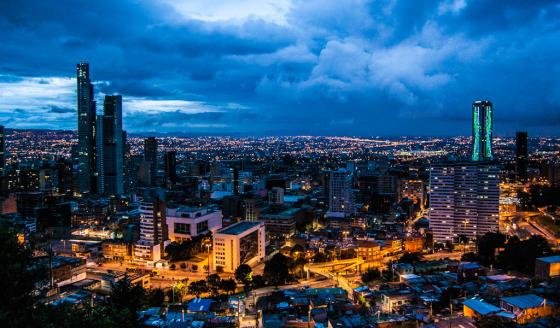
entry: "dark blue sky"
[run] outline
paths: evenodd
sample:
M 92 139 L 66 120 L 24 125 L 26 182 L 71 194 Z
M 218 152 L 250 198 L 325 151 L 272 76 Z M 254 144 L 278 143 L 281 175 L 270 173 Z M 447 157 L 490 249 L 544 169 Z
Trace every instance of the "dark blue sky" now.
M 340 135 L 466 135 L 470 133 L 470 106 L 474 99 L 490 99 L 494 102 L 496 135 L 511 135 L 517 130 L 528 130 L 531 135 L 560 135 L 560 5 L 558 1 L 532 0 L 388 0 L 382 1 L 350 0 L 225 0 L 97 1 L 74 0 L 2 0 L 0 9 L 0 123 L 13 128 L 53 128 L 76 129 L 74 65 L 82 59 L 90 62 L 97 97 L 114 93 L 124 94 L 124 126 L 131 132 L 176 132 L 202 134 L 287 134 Z

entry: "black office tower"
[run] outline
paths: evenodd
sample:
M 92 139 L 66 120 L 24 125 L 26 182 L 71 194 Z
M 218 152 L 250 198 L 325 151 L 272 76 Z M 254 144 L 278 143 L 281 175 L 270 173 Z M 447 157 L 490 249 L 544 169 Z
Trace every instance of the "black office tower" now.
M 156 173 L 157 175 L 157 139 L 154 137 L 150 137 L 144 140 L 144 158 L 146 162 L 149 162 L 150 168 L 150 181 L 152 186 L 156 185 L 157 178 Z
M 93 192 L 96 188 L 96 160 L 95 156 L 96 140 L 95 135 L 96 113 L 96 107 L 93 92 L 93 86 L 90 80 L 88 63 L 79 63 L 77 66 L 77 100 L 78 122 L 78 178 L 77 191 L 81 193 Z
M 517 177 L 518 181 L 527 181 L 528 157 L 528 136 L 527 132 L 516 132 L 516 169 Z
M 164 161 L 165 179 L 167 184 L 173 185 L 177 182 L 176 167 L 176 152 L 174 151 L 168 151 L 164 156 Z
M 99 156 L 103 156 L 102 166 L 104 166 L 100 172 L 100 176 L 102 175 L 103 186 L 102 193 L 111 195 L 123 193 L 123 150 L 122 111 L 122 95 L 106 95 L 104 101 L 104 111 L 102 127 L 99 127 L 98 133 L 102 133 L 102 138 L 100 138 L 102 145 L 102 155 L 100 151 Z

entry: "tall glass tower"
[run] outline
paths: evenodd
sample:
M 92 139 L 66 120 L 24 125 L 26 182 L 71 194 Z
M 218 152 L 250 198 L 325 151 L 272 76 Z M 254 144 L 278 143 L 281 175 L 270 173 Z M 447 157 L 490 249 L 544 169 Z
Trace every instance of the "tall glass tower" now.
M 492 150 L 492 142 L 493 118 L 492 110 L 493 112 L 492 103 L 486 100 L 484 101 L 475 101 L 472 106 L 473 135 L 472 138 L 472 161 L 487 161 L 493 159 Z
M 77 100 L 78 122 L 78 191 L 81 193 L 88 192 L 92 192 L 96 190 L 95 173 L 96 164 L 95 153 L 96 142 L 95 137 L 96 109 L 93 92 L 93 86 L 90 80 L 89 73 L 89 63 L 82 63 L 77 64 Z
M 98 133 L 102 133 L 103 161 L 103 192 L 107 194 L 123 194 L 123 142 L 122 119 L 122 95 L 106 95 L 104 101 L 104 111 L 102 128 L 98 128 Z

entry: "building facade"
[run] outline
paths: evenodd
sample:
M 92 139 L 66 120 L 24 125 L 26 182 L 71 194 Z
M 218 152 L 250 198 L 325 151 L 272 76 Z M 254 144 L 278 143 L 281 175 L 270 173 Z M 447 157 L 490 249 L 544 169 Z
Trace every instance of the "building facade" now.
M 90 79 L 89 68 L 89 63 L 82 63 L 77 64 L 77 93 L 78 127 L 78 143 L 77 147 L 78 155 L 78 192 L 83 193 L 95 191 L 96 183 L 96 164 L 95 151 L 96 141 L 95 137 L 96 127 L 96 104 L 94 98 L 94 89 Z
M 168 239 L 168 232 L 166 220 L 166 213 L 165 202 L 157 198 L 153 201 L 143 201 L 140 206 L 140 239 L 134 244 L 134 256 L 135 260 L 144 261 L 151 261 L 155 262 L 159 261 L 164 253 L 164 249 L 165 243 Z
M 222 213 L 220 210 L 208 208 L 195 208 L 184 206 L 176 208 L 168 208 L 166 217 L 169 234 L 169 239 L 172 241 L 183 241 L 199 235 L 203 235 L 209 232 L 214 232 L 222 227 Z
M 327 214 L 328 216 L 337 217 L 346 217 L 352 215 L 354 212 L 354 200 L 352 192 L 352 175 L 347 172 L 347 170 L 341 168 L 341 169 L 331 172 L 329 182 L 329 210 Z
M 103 159 L 97 161 L 102 163 L 102 168 L 98 168 L 102 189 L 100 193 L 112 195 L 123 193 L 123 164 L 124 156 L 123 151 L 124 147 L 123 142 L 122 119 L 122 95 L 106 95 L 104 101 L 104 114 L 102 117 L 102 126 L 98 127 L 98 132 L 102 136 L 97 138 L 100 145 L 98 147 L 98 157 Z
M 473 241 L 487 232 L 498 231 L 499 207 L 499 166 L 489 162 L 472 162 L 470 163 L 461 163 L 439 164 L 430 168 L 430 209 L 429 213 L 430 227 L 433 232 L 434 242 L 456 241 L 462 234 Z
M 488 161 L 493 159 L 492 146 L 493 116 L 493 109 L 491 101 L 475 101 L 472 106 L 472 161 Z
M 213 239 L 214 263 L 214 268 L 222 267 L 224 272 L 234 272 L 240 264 L 246 264 L 253 266 L 263 261 L 265 257 L 265 227 L 263 223 L 258 221 L 242 221 L 228 227 L 218 230 L 215 234 Z

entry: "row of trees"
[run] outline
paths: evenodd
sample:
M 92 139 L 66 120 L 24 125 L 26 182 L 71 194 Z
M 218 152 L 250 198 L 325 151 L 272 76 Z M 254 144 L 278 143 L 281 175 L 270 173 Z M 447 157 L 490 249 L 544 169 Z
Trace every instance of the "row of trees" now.
M 494 265 L 493 266 L 507 270 L 513 270 L 532 275 L 534 271 L 535 262 L 536 258 L 551 255 L 552 251 L 546 239 L 541 236 L 532 236 L 525 240 L 521 240 L 516 236 L 506 238 L 506 236 L 500 233 L 490 232 L 481 237 L 478 241 L 477 246 L 477 253 L 467 253 L 463 255 L 462 259 L 468 261 L 477 261 L 486 266 Z
M 171 261 L 177 261 L 190 259 L 190 258 L 199 253 L 206 251 L 205 246 L 211 238 L 211 233 L 204 235 L 199 235 L 187 240 L 180 242 L 173 242 L 168 245 L 165 250 L 168 256 Z

